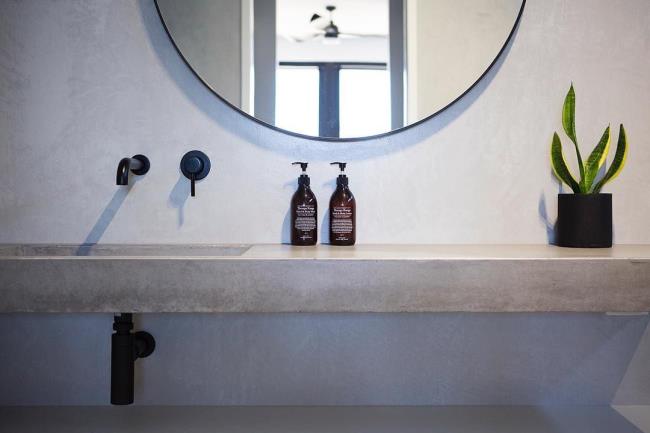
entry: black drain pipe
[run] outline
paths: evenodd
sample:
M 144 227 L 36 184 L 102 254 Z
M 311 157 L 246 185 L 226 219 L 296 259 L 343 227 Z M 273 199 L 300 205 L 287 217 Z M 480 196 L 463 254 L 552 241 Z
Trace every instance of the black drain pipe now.
M 148 357 L 155 350 L 155 341 L 152 335 L 145 331 L 131 332 L 133 328 L 132 313 L 123 313 L 114 317 L 113 328 L 115 332 L 112 336 L 111 361 L 111 404 L 116 405 L 128 405 L 134 403 L 134 364 L 136 359 Z

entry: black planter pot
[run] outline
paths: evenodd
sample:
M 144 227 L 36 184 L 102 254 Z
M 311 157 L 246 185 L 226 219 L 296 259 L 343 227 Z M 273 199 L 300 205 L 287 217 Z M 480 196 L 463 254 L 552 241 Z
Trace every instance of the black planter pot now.
M 612 194 L 558 194 L 558 217 L 556 227 L 556 245 L 563 247 L 586 248 L 611 248 L 613 235 L 612 226 Z

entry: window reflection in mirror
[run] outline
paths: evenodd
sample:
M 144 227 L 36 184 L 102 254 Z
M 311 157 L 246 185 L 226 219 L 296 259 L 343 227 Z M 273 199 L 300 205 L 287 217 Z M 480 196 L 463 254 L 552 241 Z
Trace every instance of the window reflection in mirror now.
M 177 48 L 197 75 L 224 100 L 255 118 L 288 131 L 311 136 L 353 138 L 385 133 L 423 120 L 451 103 L 471 87 L 493 63 L 511 34 L 523 8 L 524 0 L 156 0 L 161 17 Z
M 276 81 L 275 120 L 278 127 L 308 135 L 317 136 L 319 132 L 319 70 L 315 67 L 281 67 L 277 69 Z
M 309 130 L 308 134 L 324 137 L 349 137 L 379 134 L 391 128 L 390 74 L 395 72 L 403 82 L 403 68 L 391 72 L 389 49 L 389 0 L 354 0 L 340 1 L 336 4 L 305 0 L 276 0 L 276 107 L 275 124 L 285 129 L 304 131 Z M 318 70 L 318 82 L 312 83 L 316 88 L 305 89 L 300 86 L 285 85 L 286 68 L 293 68 L 293 76 L 298 76 L 301 69 Z M 311 116 L 315 115 L 318 128 L 296 125 L 296 119 L 305 115 L 304 108 Z M 317 94 L 317 112 L 313 113 L 313 106 L 302 103 L 300 95 L 303 91 L 310 95 Z M 280 107 L 294 111 L 293 117 L 279 111 Z M 293 101 L 295 105 L 292 109 L 285 104 L 284 99 Z M 304 119 L 305 125 L 312 125 L 315 119 Z M 402 124 L 404 119 L 400 118 L 398 122 Z

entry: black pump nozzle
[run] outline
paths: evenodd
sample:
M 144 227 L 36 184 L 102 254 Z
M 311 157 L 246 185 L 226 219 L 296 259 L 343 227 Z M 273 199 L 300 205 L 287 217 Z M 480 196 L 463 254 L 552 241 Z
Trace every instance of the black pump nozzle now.
M 344 171 L 347 165 L 347 163 L 343 162 L 333 162 L 329 164 L 332 165 L 338 165 L 341 171 L 337 179 L 337 188 L 340 187 L 347 187 L 348 185 L 348 179 Z
M 292 165 L 300 165 L 301 168 L 303 173 L 305 173 L 307 169 L 308 163 L 306 162 L 293 162 Z
M 310 183 L 310 180 L 306 172 L 308 164 L 307 162 L 293 162 L 292 165 L 300 165 L 301 169 L 302 169 L 302 173 L 299 177 L 298 182 L 299 185 L 303 185 L 304 186 L 309 187 Z

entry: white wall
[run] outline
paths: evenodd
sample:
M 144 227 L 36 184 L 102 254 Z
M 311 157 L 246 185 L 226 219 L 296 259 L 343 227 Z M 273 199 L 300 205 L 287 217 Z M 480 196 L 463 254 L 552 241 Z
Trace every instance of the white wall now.
M 243 71 L 242 52 L 243 48 L 242 17 L 243 8 L 240 0 L 189 0 L 179 1 L 159 0 L 159 5 L 167 26 L 179 47 L 198 73 L 222 96 L 235 106 L 241 107 L 241 88 L 243 84 Z M 225 62 L 213 53 L 222 53 L 229 61 Z
M 326 163 L 340 159 L 349 160 L 350 182 L 358 201 L 358 235 L 360 243 L 542 243 L 548 240 L 544 213 L 554 220 L 556 187 L 547 159 L 550 136 L 560 125 L 561 102 L 571 80 L 578 91 L 578 133 L 586 148 L 593 146 L 606 124 L 625 121 L 632 147 L 627 169 L 607 190 L 614 193 L 617 243 L 650 243 L 648 185 L 650 118 L 650 3 L 645 0 L 529 0 L 518 34 L 498 67 L 460 103 L 441 116 L 406 132 L 371 142 L 340 144 L 294 139 L 261 127 L 226 108 L 195 79 L 170 45 L 150 0 L 38 1 L 0 1 L 0 242 L 280 242 L 297 172 L 288 163 L 299 158 L 312 161 L 312 183 L 324 209 L 337 172 Z M 288 392 L 286 399 L 333 403 L 565 402 L 602 403 L 612 399 L 648 319 L 581 316 L 425 316 L 245 317 L 166 315 L 143 317 L 142 325 L 158 337 L 158 355 L 140 363 L 139 401 L 157 403 L 212 402 L 260 402 Z M 0 330 L 0 386 L 5 392 L 0 403 L 106 403 L 110 316 L 4 316 Z M 197 186 L 198 197 L 188 198 L 189 183 L 177 172 L 181 155 L 192 147 L 205 151 L 213 159 L 213 173 Z M 113 185 L 118 158 L 143 152 L 152 159 L 152 171 L 127 191 Z M 469 330 L 485 345 L 480 353 L 463 344 L 448 352 L 450 341 Z M 517 366 L 504 382 L 492 368 L 477 370 L 483 361 Z M 625 390 L 626 402 L 648 402 L 648 383 L 639 391 Z M 238 380 L 226 387 L 220 378 L 224 362 Z M 432 360 L 445 368 L 446 383 L 430 369 Z M 260 368 L 268 368 L 263 388 L 258 388 Z M 380 364 L 381 378 L 363 374 Z M 425 347 L 417 336 L 434 330 Z M 398 375 L 405 364 L 412 376 Z M 562 354 L 561 369 L 552 361 Z M 331 356 L 317 357 L 335 346 Z
M 643 143 L 650 134 L 650 47 L 648 27 L 650 4 L 644 0 L 529 1 L 518 33 L 502 61 L 486 79 L 449 111 L 419 127 L 386 138 L 359 143 L 336 144 L 295 139 L 256 125 L 228 108 L 199 83 L 178 56 L 164 32 L 151 2 L 97 0 L 90 2 L 2 2 L 0 17 L 1 74 L 0 137 L 0 242 L 79 242 L 85 240 L 107 242 L 280 242 L 297 172 L 288 163 L 298 159 L 311 161 L 312 184 L 324 210 L 337 174 L 327 163 L 333 160 L 349 160 L 350 184 L 358 203 L 358 242 L 364 243 L 546 243 L 546 223 L 540 213 L 554 220 L 558 187 L 551 175 L 547 154 L 551 133 L 560 127 L 561 102 L 571 80 L 576 84 L 578 135 L 586 150 L 595 144 L 606 124 L 625 121 L 632 149 L 626 170 L 607 190 L 614 192 L 616 242 L 623 243 L 650 242 L 647 166 L 650 162 L 650 148 Z M 181 155 L 192 148 L 203 150 L 213 159 L 213 172 L 198 187 L 198 197 L 188 198 L 188 183 L 177 171 Z M 118 159 L 137 153 L 149 155 L 153 169 L 127 193 L 113 184 Z
M 136 316 L 136 328 L 150 331 L 156 338 L 156 351 L 148 358 L 136 361 L 136 403 L 154 405 L 537 405 L 549 404 L 608 405 L 618 391 L 617 404 L 650 404 L 650 378 L 647 372 L 648 350 L 635 351 L 648 324 L 648 316 L 608 316 L 596 314 L 271 314 L 147 314 Z M 110 337 L 112 317 L 104 314 L 82 315 L 25 314 L 0 316 L 0 405 L 108 405 L 110 386 Z M 632 359 L 637 363 L 625 374 Z
M 424 118 L 448 105 L 473 84 L 490 65 L 503 46 L 511 31 L 522 5 L 522 0 L 455 0 L 447 1 L 407 0 L 406 5 L 408 91 L 408 114 L 409 124 Z

